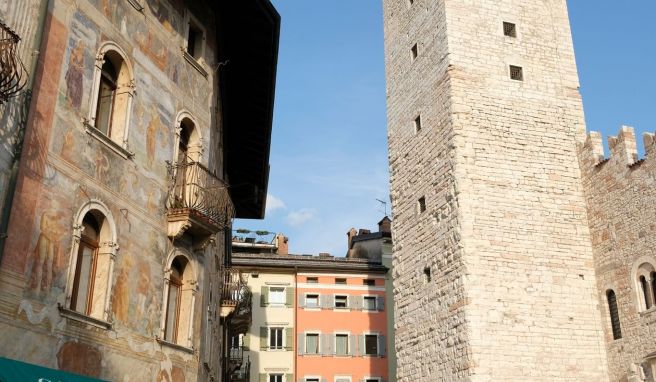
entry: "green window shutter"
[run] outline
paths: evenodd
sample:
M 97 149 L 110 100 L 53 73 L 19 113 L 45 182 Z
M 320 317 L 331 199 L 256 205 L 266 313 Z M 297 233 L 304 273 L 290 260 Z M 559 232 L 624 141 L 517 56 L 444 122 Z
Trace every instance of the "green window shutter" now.
M 265 286 L 262 286 L 261 289 L 261 300 L 260 298 L 261 306 L 263 307 L 267 306 L 269 301 L 268 296 L 269 288 Z
M 378 352 L 379 356 L 384 357 L 385 355 L 386 345 L 385 336 L 383 335 L 379 335 L 378 338 Z
M 301 333 L 300 332 L 298 336 L 298 340 L 297 349 L 298 355 L 303 355 L 305 350 L 305 334 Z
M 357 341 L 357 336 L 353 335 L 349 335 L 349 341 L 348 354 L 352 356 L 355 355 L 356 355 Z
M 285 328 L 285 348 L 288 352 L 289 351 L 293 350 L 293 328 Z
M 385 309 L 385 297 L 383 296 L 378 296 L 377 303 L 377 310 L 380 311 L 384 311 Z
M 305 306 L 305 295 L 303 293 L 299 293 L 298 300 L 298 307 L 300 308 L 304 308 Z
M 260 349 L 262 350 L 266 350 L 267 348 L 268 331 L 267 327 L 260 327 Z
M 294 288 L 292 287 L 287 287 L 286 289 L 285 287 L 286 295 L 286 305 L 287 307 L 291 307 L 293 306 L 294 298 Z
M 267 382 L 267 374 L 261 373 L 259 376 L 259 382 Z
M 363 335 L 358 335 L 358 355 L 364 356 L 366 352 L 365 349 L 365 336 Z
M 293 374 L 289 373 L 285 375 L 285 381 L 287 382 L 291 382 L 295 381 L 293 379 Z
M 249 343 L 250 337 L 251 337 L 249 333 L 245 333 L 243 337 L 242 344 L 244 352 L 249 350 Z

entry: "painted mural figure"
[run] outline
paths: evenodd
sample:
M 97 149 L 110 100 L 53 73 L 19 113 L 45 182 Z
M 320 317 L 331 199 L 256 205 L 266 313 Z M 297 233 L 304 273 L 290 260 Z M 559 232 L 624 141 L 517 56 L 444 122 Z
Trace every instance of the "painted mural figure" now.
M 56 223 L 54 216 L 49 215 L 48 212 L 44 212 L 41 217 L 40 226 L 40 233 L 34 251 L 34 261 L 31 268 L 30 286 L 38 295 L 43 291 L 49 290 L 52 285 L 53 273 L 53 265 L 57 264 L 58 246 L 56 240 L 57 236 L 54 231 Z
M 65 77 L 67 88 L 67 97 L 71 102 L 75 109 L 79 110 L 81 106 L 82 95 L 83 91 L 84 61 L 84 54 L 85 46 L 84 42 L 79 41 L 71 51 L 68 70 Z

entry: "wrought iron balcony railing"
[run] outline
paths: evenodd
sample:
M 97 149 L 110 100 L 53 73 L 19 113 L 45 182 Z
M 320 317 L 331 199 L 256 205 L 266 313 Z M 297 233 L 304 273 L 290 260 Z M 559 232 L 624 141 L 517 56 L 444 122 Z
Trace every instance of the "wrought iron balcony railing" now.
M 224 281 L 221 296 L 221 316 L 227 318 L 228 326 L 232 333 L 238 334 L 247 332 L 252 320 L 252 293 L 250 289 L 247 285 L 246 275 L 234 269 L 226 269 L 224 272 Z
M 204 229 L 205 233 L 212 234 L 229 226 L 234 216 L 234 207 L 229 194 L 227 185 L 201 164 L 190 159 L 184 161 L 168 165 L 170 181 L 167 203 L 169 222 L 174 221 L 179 222 L 186 219 L 191 226 L 197 225 Z
M 0 104 L 2 104 L 22 90 L 27 81 L 27 77 L 25 68 L 17 52 L 17 46 L 20 39 L 18 35 L 2 22 L 0 22 Z

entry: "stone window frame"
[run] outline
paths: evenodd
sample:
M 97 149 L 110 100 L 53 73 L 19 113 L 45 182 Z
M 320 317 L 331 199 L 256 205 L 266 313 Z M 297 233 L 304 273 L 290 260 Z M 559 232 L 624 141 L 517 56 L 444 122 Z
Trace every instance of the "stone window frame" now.
M 98 199 L 91 199 L 80 207 L 74 218 L 72 240 L 69 256 L 69 263 L 65 293 L 65 300 L 64 305 L 60 305 L 60 311 L 62 315 L 74 320 L 89 321 L 91 324 L 109 329 L 112 325 L 109 321 L 110 307 L 112 292 L 112 284 L 115 260 L 119 249 L 117 242 L 117 231 L 115 221 L 109 207 Z M 86 215 L 95 211 L 102 215 L 104 219 L 99 235 L 99 240 L 97 252 L 96 271 L 93 276 L 94 280 L 93 294 L 95 302 L 102 301 L 98 304 L 94 304 L 89 315 L 74 311 L 70 309 L 73 295 L 73 286 L 76 275 L 77 259 L 84 228 L 83 221 Z
M 159 335 L 157 339 L 160 343 L 189 352 L 193 352 L 194 316 L 196 297 L 198 291 L 198 265 L 196 260 L 192 254 L 183 248 L 174 248 L 168 255 L 164 272 L 164 282 Z M 182 322 L 187 324 L 186 327 L 178 328 L 177 339 L 175 343 L 170 342 L 165 339 L 166 319 L 166 314 L 168 306 L 169 290 L 169 285 L 171 281 L 172 270 L 171 269 L 173 261 L 179 257 L 184 257 L 187 261 L 183 275 L 181 294 L 181 301 L 179 309 L 179 320 L 185 318 Z M 180 338 L 181 333 L 187 337 Z
M 348 375 L 335 375 L 334 378 L 334 382 L 341 382 L 345 381 L 348 382 L 352 382 L 352 376 Z
M 183 56 L 188 63 L 204 77 L 208 78 L 209 74 L 205 67 L 206 64 L 205 57 L 207 41 L 207 31 L 204 25 L 187 9 L 184 14 L 184 40 L 181 49 Z M 192 28 L 198 30 L 202 36 L 196 37 L 195 49 L 199 49 L 199 53 L 192 55 L 188 52 L 189 44 L 189 33 Z
M 606 310 L 608 313 L 606 316 L 613 340 L 618 340 L 622 338 L 621 321 L 619 313 L 619 307 L 617 297 L 616 288 L 607 288 L 604 294 L 605 299 Z M 611 308 L 610 299 L 611 293 L 614 297 L 615 301 L 615 305 L 617 317 L 614 317 L 613 311 Z M 614 327 L 613 322 L 615 318 L 618 324 L 617 329 Z
M 133 67 L 125 51 L 116 43 L 112 41 L 106 41 L 101 44 L 98 50 L 95 61 L 93 79 L 89 102 L 89 111 L 87 117 L 84 121 L 85 129 L 87 133 L 100 141 L 125 159 L 131 158 L 135 155 L 128 148 L 130 120 L 133 101 L 136 93 L 135 78 Z M 120 68 L 117 81 L 118 83 L 117 92 L 124 92 L 119 94 L 125 96 L 124 99 L 118 101 L 121 108 L 121 114 L 112 118 L 114 123 L 120 122 L 120 131 L 114 136 L 109 136 L 105 134 L 96 127 L 96 117 L 102 72 L 102 68 L 107 54 L 116 54 L 122 61 L 121 70 Z
M 630 274 L 631 280 L 630 285 L 633 285 L 638 309 L 640 313 L 655 311 L 656 309 L 656 288 L 653 277 L 656 272 L 656 262 L 651 256 L 642 256 L 635 261 Z M 646 289 L 647 294 L 645 294 L 639 278 L 644 277 L 647 284 Z M 647 301 L 651 302 L 649 308 L 647 308 Z
M 176 115 L 174 130 L 175 137 L 174 140 L 174 150 L 173 159 L 174 163 L 177 161 L 179 149 L 179 145 L 183 123 L 186 120 L 190 122 L 193 126 L 189 139 L 189 155 L 194 162 L 202 163 L 204 151 L 203 129 L 200 126 L 197 119 L 192 113 L 187 110 L 183 109 Z
M 303 308 L 307 310 L 320 310 L 321 308 L 321 294 L 317 292 L 305 292 L 304 295 L 304 299 Z M 315 306 L 308 306 L 307 302 L 308 298 L 308 295 L 315 296 L 317 296 L 317 305 Z

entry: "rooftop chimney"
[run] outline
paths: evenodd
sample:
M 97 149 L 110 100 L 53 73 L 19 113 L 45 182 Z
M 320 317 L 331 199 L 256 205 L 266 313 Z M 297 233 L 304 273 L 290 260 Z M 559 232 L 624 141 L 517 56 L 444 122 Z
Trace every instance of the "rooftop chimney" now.
M 388 233 L 392 232 L 391 231 L 391 220 L 389 217 L 385 216 L 378 224 L 378 228 L 379 232 Z
M 288 243 L 288 238 L 282 234 L 281 235 L 280 233 L 276 235 L 275 242 L 277 249 L 277 254 L 280 255 L 287 255 L 289 254 Z

